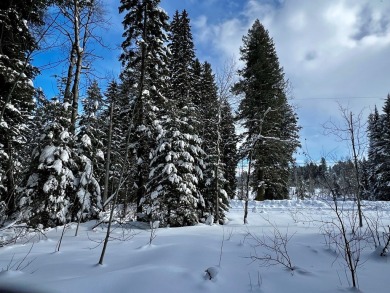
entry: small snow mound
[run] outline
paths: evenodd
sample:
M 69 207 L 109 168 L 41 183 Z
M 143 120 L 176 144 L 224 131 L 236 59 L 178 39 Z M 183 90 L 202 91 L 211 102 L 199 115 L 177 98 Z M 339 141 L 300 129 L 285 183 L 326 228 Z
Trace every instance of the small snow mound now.
M 160 221 L 156 220 L 158 221 L 152 221 L 154 222 L 150 221 L 150 228 L 153 229 L 158 229 L 160 225 Z
M 151 244 L 146 244 L 137 248 L 139 249 L 137 250 L 146 250 L 155 248 L 158 246 Z
M 212 226 L 214 223 L 214 217 L 213 215 L 209 215 L 206 220 L 205 223 L 207 225 Z
M 9 278 L 17 277 L 24 274 L 22 271 L 18 270 L 5 270 L 0 272 L 0 277 Z
M 216 279 L 217 274 L 218 276 L 219 270 L 217 267 L 210 267 L 206 269 L 205 272 L 204 278 L 207 280 L 211 280 Z

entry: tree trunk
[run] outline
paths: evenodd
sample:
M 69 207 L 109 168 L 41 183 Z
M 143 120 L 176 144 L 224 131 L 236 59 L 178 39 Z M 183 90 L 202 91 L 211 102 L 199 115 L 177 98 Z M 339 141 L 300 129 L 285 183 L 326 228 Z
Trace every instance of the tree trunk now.
M 245 204 L 244 211 L 244 224 L 247 224 L 248 209 L 249 193 L 249 187 L 250 177 L 251 169 L 252 155 L 252 151 L 250 151 L 249 157 L 248 168 L 248 172 L 246 186 Z
M 219 224 L 220 219 L 219 210 L 219 172 L 221 157 L 220 145 L 221 139 L 220 127 L 221 123 L 221 102 L 219 102 L 218 112 L 217 131 L 217 146 L 216 144 L 217 152 L 217 160 L 215 176 L 216 178 L 216 195 L 215 199 L 216 203 L 215 222 Z
M 71 48 L 69 63 L 68 70 L 65 87 L 64 94 L 64 102 L 71 104 L 72 103 L 72 99 L 71 95 L 72 95 L 71 91 L 71 87 L 73 74 L 74 66 L 76 62 L 75 57 L 75 48 L 73 43 L 72 48 L 72 50 Z
M 353 154 L 354 162 L 355 173 L 357 185 L 356 190 L 356 194 L 358 210 L 359 222 L 359 227 L 363 227 L 363 219 L 361 207 L 361 203 L 360 196 L 361 188 L 359 172 L 358 163 L 358 158 L 356 149 L 355 134 L 353 124 L 353 116 L 351 111 L 350 113 L 350 119 L 349 123 L 350 127 L 351 141 Z
M 7 151 L 8 157 L 6 165 L 7 165 L 6 171 L 7 189 L 7 196 L 6 201 L 8 213 L 10 216 L 15 210 L 15 187 L 14 168 L 13 147 L 11 140 L 11 137 L 7 135 L 5 148 Z
M 107 154 L 106 163 L 105 177 L 104 186 L 104 190 L 102 200 L 103 204 L 102 205 L 104 211 L 105 206 L 104 206 L 107 200 L 108 196 L 109 178 L 109 174 L 111 161 L 111 157 L 112 137 L 113 117 L 113 111 L 115 103 L 116 102 L 112 99 L 115 97 L 112 97 L 110 108 L 110 120 L 108 138 Z
M 141 60 L 140 75 L 139 86 L 138 99 L 137 104 L 139 105 L 138 109 L 138 113 L 139 117 L 138 116 L 139 125 L 144 125 L 144 114 L 143 116 L 144 109 L 144 105 L 142 101 L 143 92 L 144 88 L 144 83 L 146 67 L 146 63 L 147 49 L 145 42 L 141 42 Z M 144 180 L 143 169 L 142 165 L 139 165 L 138 170 L 138 174 L 137 187 L 138 185 L 137 194 L 137 213 L 142 213 L 142 206 L 139 204 L 144 195 Z M 143 35 L 142 33 L 143 40 L 147 40 L 147 10 L 146 1 L 144 1 L 143 20 Z M 146 156 L 141 142 L 140 141 L 140 146 L 138 150 L 138 158 L 143 157 L 143 160 Z M 144 164 L 144 162 L 141 163 Z

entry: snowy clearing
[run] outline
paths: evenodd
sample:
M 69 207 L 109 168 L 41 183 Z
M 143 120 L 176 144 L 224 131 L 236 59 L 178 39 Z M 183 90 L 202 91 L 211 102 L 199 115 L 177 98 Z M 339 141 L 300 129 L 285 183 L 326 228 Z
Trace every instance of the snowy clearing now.
M 34 245 L 32 239 L 27 243 L 19 243 L 0 248 L 0 287 L 24 288 L 28 292 L 208 292 L 287 292 L 291 293 L 314 292 L 344 292 L 359 291 L 351 288 L 350 274 L 342 257 L 337 255 L 334 245 L 328 243 L 326 233 L 326 222 L 335 218 L 335 213 L 326 202 L 318 200 L 285 200 L 279 201 L 249 202 L 248 225 L 243 225 L 243 202 L 233 200 L 228 215 L 229 223 L 225 226 L 200 224 L 193 227 L 156 229 L 156 237 L 149 246 L 150 230 L 141 229 L 142 225 L 135 222 L 125 225 L 121 228 L 117 225 L 111 236 L 117 238 L 109 242 L 104 265 L 97 265 L 106 227 L 101 225 L 94 229 L 90 229 L 97 223 L 91 222 L 83 224 L 77 237 L 74 236 L 76 224 L 69 225 L 62 243 L 60 252 L 55 252 L 62 228 L 52 229 L 45 232 L 46 237 L 35 238 Z M 381 257 L 370 239 L 363 239 L 360 248 L 360 260 L 357 271 L 360 292 L 389 292 L 388 274 L 390 267 L 388 256 Z M 249 257 L 256 255 L 261 257 L 267 254 L 273 258 L 273 252 L 268 251 L 263 247 L 252 247 L 256 243 L 247 232 L 262 239 L 263 236 L 274 238 L 275 230 L 291 238 L 287 244 L 287 252 L 294 270 L 289 270 L 282 265 L 261 266 L 260 260 L 254 261 Z M 365 216 L 375 220 L 379 225 L 379 230 L 383 232 L 390 223 L 390 202 L 363 202 Z M 344 209 L 351 211 L 355 208 L 353 202 L 340 202 Z M 5 237 L 5 231 L 0 231 L 0 237 Z

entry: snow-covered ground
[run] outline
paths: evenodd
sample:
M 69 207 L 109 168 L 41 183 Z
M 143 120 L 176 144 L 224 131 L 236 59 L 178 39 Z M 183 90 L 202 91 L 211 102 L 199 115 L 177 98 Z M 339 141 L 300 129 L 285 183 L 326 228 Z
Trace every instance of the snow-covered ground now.
M 336 217 L 328 203 L 318 200 L 292 201 L 278 201 L 250 202 L 248 220 L 249 224 L 243 226 L 243 202 L 233 200 L 228 215 L 229 223 L 223 226 L 217 225 L 210 226 L 202 224 L 193 227 L 175 228 L 161 228 L 156 231 L 156 237 L 149 246 L 150 231 L 138 228 L 129 229 L 129 225 L 121 227 L 116 226 L 112 236 L 116 238 L 109 242 L 103 266 L 98 264 L 106 228 L 101 225 L 92 231 L 95 222 L 83 223 L 78 236 L 74 236 L 76 224 L 68 226 L 59 252 L 54 252 L 62 232 L 60 228 L 48 230 L 34 242 L 12 244 L 0 249 L 0 287 L 22 288 L 27 292 L 173 292 L 287 292 L 292 293 L 315 292 L 352 292 L 350 276 L 342 255 L 337 256 L 335 245 L 330 245 L 325 232 L 335 228 L 326 224 Z M 370 239 L 362 239 L 360 243 L 360 265 L 357 269 L 359 288 L 361 292 L 389 292 L 390 257 L 381 257 Z M 262 246 L 255 247 L 256 242 L 248 234 L 264 239 L 268 245 L 278 231 L 282 237 L 291 237 L 287 244 L 287 252 L 294 270 L 290 271 L 281 265 L 261 266 L 261 261 L 252 261 L 251 256 L 263 257 L 268 253 L 272 258 L 276 258 L 272 250 L 268 251 Z M 383 231 L 390 222 L 390 204 L 386 202 L 363 202 L 365 214 L 379 224 L 379 230 Z M 345 210 L 352 211 L 355 207 L 352 202 L 340 202 Z

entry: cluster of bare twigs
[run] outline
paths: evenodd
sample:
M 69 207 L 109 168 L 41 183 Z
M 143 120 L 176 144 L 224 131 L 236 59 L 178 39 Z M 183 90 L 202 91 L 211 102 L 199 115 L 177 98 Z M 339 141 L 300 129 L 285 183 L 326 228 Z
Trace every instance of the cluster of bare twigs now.
M 389 252 L 390 240 L 390 226 L 387 226 L 388 230 L 385 232 L 383 232 L 384 245 L 380 255 L 383 256 L 387 256 L 388 250 Z
M 33 228 L 28 226 L 24 224 L 19 224 L 16 222 L 14 222 L 0 229 L 0 248 L 11 244 L 20 243 L 25 244 L 34 241 L 38 241 L 43 238 L 43 240 L 47 238 L 43 231 L 39 228 Z
M 264 219 L 272 226 L 272 233 L 265 233 L 260 236 L 248 231 L 246 237 L 252 240 L 252 245 L 254 253 L 249 257 L 254 261 L 260 261 L 260 266 L 266 267 L 274 265 L 281 265 L 290 271 L 294 271 L 295 267 L 294 267 L 290 256 L 288 252 L 288 244 L 291 239 L 295 233 L 290 236 L 287 228 L 286 233 L 282 233 L 275 224 L 268 219 Z M 261 254 L 257 254 L 257 249 L 255 249 L 259 247 L 266 251 Z
M 353 287 L 358 287 L 358 279 L 357 270 L 363 263 L 361 259 L 361 253 L 368 244 L 370 236 L 370 232 L 367 226 L 363 227 L 360 227 L 358 213 L 355 211 L 344 210 L 342 206 L 339 203 L 335 202 L 333 204 L 329 203 L 330 206 L 336 216 L 336 219 L 326 220 L 322 220 L 321 230 L 328 247 L 336 252 L 336 256 L 335 260 L 341 257 L 344 261 L 346 267 L 350 273 Z
M 34 243 L 33 243 L 30 248 L 29 250 L 26 254 L 22 259 L 18 261 L 14 260 L 14 254 L 12 257 L 6 268 L 2 268 L 1 272 L 2 271 L 22 271 L 26 269 L 27 267 L 31 265 L 31 263 L 36 259 L 34 258 L 28 261 L 26 261 L 32 250 L 34 246 Z
M 387 256 L 389 251 L 390 243 L 390 225 L 386 225 L 380 220 L 383 216 L 381 211 L 377 209 L 376 217 L 368 217 L 364 215 L 364 219 L 366 223 L 367 227 L 369 231 L 371 240 L 374 245 L 375 249 L 380 248 L 380 256 Z
M 123 242 L 128 241 L 132 239 L 137 235 L 141 233 L 142 232 L 137 232 L 134 230 L 134 226 L 130 223 L 118 223 L 112 227 L 111 232 L 109 237 L 109 241 L 114 241 Z M 91 234 L 87 233 L 88 239 L 92 242 L 96 244 L 95 246 L 89 248 L 91 249 L 95 249 L 104 243 L 104 239 L 94 239 L 89 235 Z M 93 227 L 92 231 L 95 231 L 96 227 Z M 102 227 L 102 229 L 106 229 L 108 227 Z M 119 230 L 119 233 L 115 232 Z M 100 225 L 102 225 L 101 222 Z

